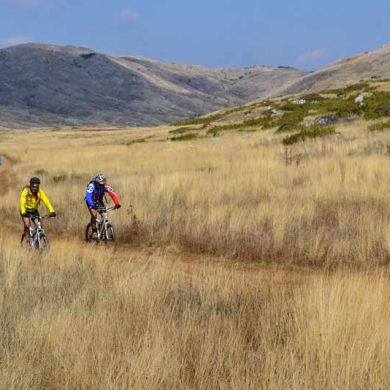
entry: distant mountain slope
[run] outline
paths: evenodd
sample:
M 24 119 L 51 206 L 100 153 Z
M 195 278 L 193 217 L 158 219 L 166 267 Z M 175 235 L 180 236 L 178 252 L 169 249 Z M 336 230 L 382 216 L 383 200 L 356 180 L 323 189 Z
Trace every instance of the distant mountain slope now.
M 333 88 L 339 88 L 347 85 L 356 83 L 362 80 L 367 80 L 373 78 L 390 78 L 390 45 L 385 45 L 380 49 L 352 57 L 346 58 L 317 71 L 306 75 L 297 80 L 293 80 L 290 84 L 284 86 L 274 93 L 274 96 L 281 96 L 306 92 L 318 92 L 322 90 Z
M 206 113 L 217 109 L 239 105 L 252 100 L 264 97 L 301 77 L 304 73 L 291 68 L 277 68 L 257 67 L 241 69 L 209 69 L 198 66 L 162 63 L 144 58 L 127 56 L 121 57 L 110 56 L 87 49 L 68 46 L 64 47 L 42 44 L 25 44 L 0 50 L 0 126 L 105 124 L 152 125 L 170 122 Z

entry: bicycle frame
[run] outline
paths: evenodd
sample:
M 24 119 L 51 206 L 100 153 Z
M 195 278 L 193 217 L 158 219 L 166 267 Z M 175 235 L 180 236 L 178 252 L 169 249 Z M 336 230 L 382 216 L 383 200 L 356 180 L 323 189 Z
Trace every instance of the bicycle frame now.
M 30 217 L 29 235 L 28 240 L 28 245 L 32 248 L 39 248 L 42 246 L 41 245 L 40 241 L 42 236 L 45 236 L 45 232 L 43 227 L 41 223 L 41 220 L 51 218 L 49 214 L 38 218 Z M 35 226 L 33 228 L 31 225 L 32 221 L 33 222 Z
M 108 216 L 108 212 L 115 209 L 115 207 L 108 207 L 110 208 L 105 208 L 97 209 L 98 213 L 99 212 L 101 216 L 100 220 L 98 217 L 96 220 L 97 234 L 97 238 L 99 241 L 104 237 L 108 237 L 107 225 L 108 225 L 110 221 Z

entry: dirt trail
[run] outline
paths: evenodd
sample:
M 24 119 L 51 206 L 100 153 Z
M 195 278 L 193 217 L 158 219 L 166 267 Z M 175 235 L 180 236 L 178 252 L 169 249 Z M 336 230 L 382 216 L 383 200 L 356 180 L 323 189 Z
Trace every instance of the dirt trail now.
M 112 248 L 111 257 L 120 261 L 126 259 L 130 260 L 135 257 L 146 257 L 151 255 L 163 258 L 172 267 L 178 267 L 186 273 L 190 275 L 196 273 L 213 272 L 214 269 L 221 268 L 240 275 L 247 282 L 264 283 L 264 282 L 296 284 L 306 283 L 313 275 L 310 269 L 305 269 L 280 265 L 270 265 L 258 264 L 251 262 L 239 261 L 225 257 L 215 257 L 207 255 L 165 250 L 161 248 L 158 250 L 150 251 L 150 249 L 139 247 L 133 247 L 128 244 L 119 244 Z M 16 162 L 12 159 L 4 156 L 3 163 L 0 167 L 0 198 L 8 193 L 14 182 L 14 176 L 13 168 Z M 16 225 L 13 224 L 5 230 L 0 228 L 0 236 L 8 238 L 13 241 L 19 241 L 20 237 L 20 232 L 16 229 Z M 73 241 L 65 236 L 60 239 L 48 236 L 53 246 L 60 246 L 65 240 L 69 243 Z M 86 244 L 80 240 L 80 245 L 88 245 Z
M 212 274 L 215 270 L 222 269 L 237 276 L 241 277 L 244 283 L 250 283 L 297 284 L 308 282 L 312 277 L 314 273 L 307 269 L 286 267 L 281 265 L 268 265 L 245 262 L 240 262 L 236 260 L 224 257 L 224 258 L 198 254 L 182 252 L 172 252 L 168 251 L 163 248 L 154 249 L 139 247 L 134 247 L 129 244 L 123 244 L 119 243 L 112 247 L 101 244 L 102 250 L 108 251 L 108 255 L 112 262 L 130 262 L 134 259 L 139 258 L 143 259 L 154 258 L 163 260 L 165 264 L 173 269 L 182 271 L 190 277 L 195 274 Z M 62 250 L 65 245 L 73 246 L 76 241 L 65 236 L 58 239 L 50 233 L 50 228 L 48 228 L 48 233 L 54 255 L 57 250 Z M 19 242 L 20 238 L 20 231 L 17 231 L 16 227 L 12 226 L 7 229 L 0 228 L 0 236 L 14 242 Z M 75 245 L 88 245 L 94 248 L 93 244 L 88 244 L 79 239 Z

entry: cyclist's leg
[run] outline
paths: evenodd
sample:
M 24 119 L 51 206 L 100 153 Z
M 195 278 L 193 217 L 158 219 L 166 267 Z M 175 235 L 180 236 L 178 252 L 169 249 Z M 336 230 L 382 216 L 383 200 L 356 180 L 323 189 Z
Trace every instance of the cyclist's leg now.
M 39 213 L 37 209 L 35 210 L 29 210 L 26 212 L 27 216 L 28 217 L 22 217 L 22 219 L 24 226 L 24 231 L 21 238 L 21 242 L 23 242 L 24 239 L 28 238 L 30 233 L 29 230 L 31 222 L 32 221 L 36 221 L 34 220 L 39 219 Z
M 89 208 L 89 212 L 91 217 L 91 223 L 93 231 L 96 231 L 96 221 L 98 213 L 96 209 Z
M 29 236 L 29 232 L 30 220 L 28 217 L 22 217 L 21 216 L 24 227 L 24 229 L 23 233 L 21 237 L 21 243 Z
M 33 211 L 30 214 L 31 221 L 34 223 L 34 227 L 38 226 L 37 225 L 37 222 L 40 221 L 40 215 L 38 210 L 37 209 Z

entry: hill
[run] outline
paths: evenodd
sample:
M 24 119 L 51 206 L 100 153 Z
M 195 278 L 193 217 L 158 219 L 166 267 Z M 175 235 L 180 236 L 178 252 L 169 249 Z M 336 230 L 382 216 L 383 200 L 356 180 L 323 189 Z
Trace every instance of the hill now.
M 375 78 L 371 80 L 345 86 L 341 88 L 321 90 L 317 93 L 305 93 L 264 100 L 226 110 L 222 110 L 202 117 L 192 119 L 177 123 L 177 127 L 171 130 L 171 141 L 183 141 L 198 138 L 216 137 L 228 132 L 255 132 L 261 130 L 272 130 L 277 135 L 283 137 L 282 142 L 287 146 L 307 139 L 338 134 L 336 128 L 347 123 L 352 124 L 359 121 L 369 131 L 382 131 L 390 128 L 390 79 Z
M 238 105 L 265 96 L 289 82 L 300 77 L 304 73 L 291 68 L 254 67 L 242 69 L 209 69 L 198 66 L 179 64 L 166 64 L 140 57 L 107 55 L 87 49 L 68 46 L 63 47 L 44 44 L 25 44 L 0 50 L 0 119 L 2 127 L 28 125 L 72 125 L 91 124 L 152 125 L 170 122 L 202 114 L 222 108 Z
M 324 68 L 306 75 L 297 80 L 292 81 L 289 85 L 283 87 L 274 94 L 279 96 L 307 92 L 318 92 L 322 90 L 334 88 L 340 88 L 350 84 L 358 83 L 363 80 L 390 78 L 390 45 L 385 45 L 381 48 L 376 50 L 340 60 Z

